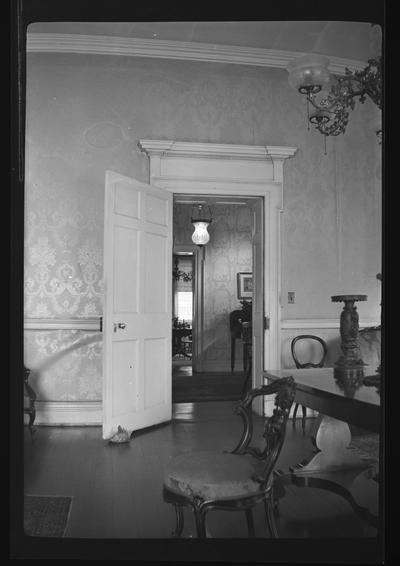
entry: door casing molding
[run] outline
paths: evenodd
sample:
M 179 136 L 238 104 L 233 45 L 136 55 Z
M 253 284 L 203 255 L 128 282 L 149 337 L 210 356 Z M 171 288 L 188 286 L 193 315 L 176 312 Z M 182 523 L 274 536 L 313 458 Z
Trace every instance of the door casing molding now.
M 201 353 L 203 350 L 203 334 L 202 330 L 204 321 L 203 296 L 204 272 L 204 248 L 200 248 L 194 244 L 181 244 L 173 246 L 173 252 L 191 252 L 193 255 L 193 269 L 195 274 L 193 284 L 193 309 L 192 332 L 192 360 L 193 370 L 199 372 L 203 371 L 203 365 Z
M 283 204 L 283 166 L 286 159 L 294 156 L 298 148 L 282 146 L 244 146 L 229 144 L 201 143 L 143 139 L 138 142 L 139 148 L 148 155 L 150 162 L 149 183 L 175 193 L 201 195 L 258 196 L 264 198 L 264 295 L 265 315 L 270 317 L 270 328 L 264 335 L 264 368 L 280 368 L 280 293 L 281 279 L 280 234 L 280 216 Z

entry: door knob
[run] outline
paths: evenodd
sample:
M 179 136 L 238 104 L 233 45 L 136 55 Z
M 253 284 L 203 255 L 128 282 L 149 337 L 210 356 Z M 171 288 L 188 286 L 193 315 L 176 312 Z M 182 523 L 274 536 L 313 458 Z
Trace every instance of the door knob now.
M 114 323 L 114 332 L 116 332 L 118 328 L 123 329 L 126 327 L 126 323 L 120 322 L 118 323 Z

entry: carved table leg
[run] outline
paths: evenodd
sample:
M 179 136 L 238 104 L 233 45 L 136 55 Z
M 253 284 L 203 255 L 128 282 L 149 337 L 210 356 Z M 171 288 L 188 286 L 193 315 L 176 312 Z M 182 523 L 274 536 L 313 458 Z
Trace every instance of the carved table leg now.
M 317 452 L 299 464 L 289 468 L 291 473 L 288 474 L 281 470 L 274 471 L 277 484 L 282 488 L 287 483 L 302 487 L 313 487 L 330 491 L 346 499 L 351 505 L 356 514 L 375 528 L 378 528 L 378 484 L 372 478 L 372 468 L 348 447 L 351 440 L 351 433 L 348 424 L 328 416 L 319 414 L 314 425 L 314 432 L 312 440 Z M 365 505 L 360 505 L 356 499 L 364 499 L 366 493 L 371 494 L 371 500 Z

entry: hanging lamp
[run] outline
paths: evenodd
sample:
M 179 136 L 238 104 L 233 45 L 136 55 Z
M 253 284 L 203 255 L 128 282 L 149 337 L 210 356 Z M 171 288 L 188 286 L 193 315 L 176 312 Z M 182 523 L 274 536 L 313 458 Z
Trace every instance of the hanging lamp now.
M 212 216 L 210 206 L 206 204 L 193 204 L 192 211 L 191 222 L 194 226 L 195 229 L 192 235 L 192 240 L 197 246 L 201 247 L 207 244 L 210 240 L 210 236 L 207 230 L 208 226 L 212 221 Z

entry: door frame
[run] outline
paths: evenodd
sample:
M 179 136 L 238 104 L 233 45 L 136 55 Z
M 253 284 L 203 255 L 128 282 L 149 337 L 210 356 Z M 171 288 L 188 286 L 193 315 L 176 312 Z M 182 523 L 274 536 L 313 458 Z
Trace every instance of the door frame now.
M 202 356 L 198 354 L 203 351 L 203 332 L 204 310 L 203 306 L 204 272 L 204 248 L 200 248 L 194 244 L 179 244 L 173 246 L 173 254 L 181 252 L 189 252 L 193 253 L 193 267 L 194 275 L 192 291 L 193 291 L 193 309 L 192 332 L 192 366 L 194 371 L 199 372 L 203 372 L 202 361 Z
M 281 317 L 280 292 L 281 286 L 281 232 L 280 221 L 283 208 L 283 167 L 285 160 L 296 154 L 297 148 L 276 146 L 252 146 L 224 144 L 184 142 L 165 140 L 146 140 L 139 140 L 138 146 L 150 158 L 149 177 L 150 183 L 170 191 L 176 194 L 236 196 L 261 196 L 264 202 L 264 313 L 269 319 L 269 328 L 264 333 L 264 349 L 263 370 L 281 367 L 281 337 L 280 333 Z M 260 386 L 263 376 L 253 376 L 253 386 Z M 264 406 L 266 414 L 271 411 Z

